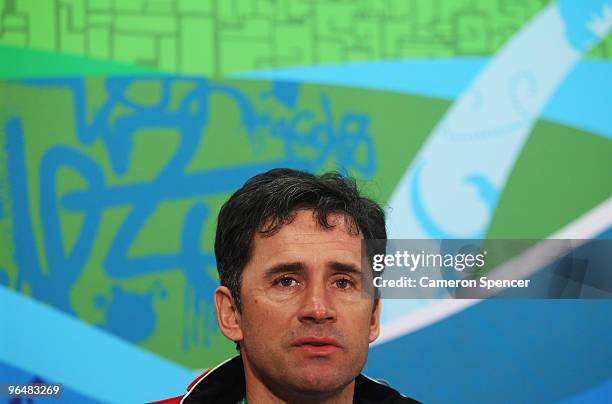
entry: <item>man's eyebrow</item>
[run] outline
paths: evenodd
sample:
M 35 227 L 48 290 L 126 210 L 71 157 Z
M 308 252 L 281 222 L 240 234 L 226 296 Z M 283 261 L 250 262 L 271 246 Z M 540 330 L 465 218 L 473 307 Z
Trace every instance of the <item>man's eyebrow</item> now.
M 305 269 L 305 265 L 300 262 L 290 262 L 286 263 L 280 263 L 272 266 L 264 271 L 265 277 L 272 277 L 279 274 L 290 272 L 300 272 Z
M 361 271 L 360 267 L 350 263 L 345 263 L 334 261 L 333 261 L 328 264 L 333 270 L 340 272 L 350 273 L 357 274 L 361 274 L 362 271 Z
M 276 275 L 291 272 L 303 272 L 307 267 L 301 262 L 297 261 L 295 262 L 279 263 L 269 268 L 264 271 L 264 276 L 268 277 L 272 277 Z M 332 261 L 327 264 L 329 268 L 336 272 L 340 272 L 356 274 L 361 274 L 361 268 L 351 263 L 345 263 L 336 261 Z

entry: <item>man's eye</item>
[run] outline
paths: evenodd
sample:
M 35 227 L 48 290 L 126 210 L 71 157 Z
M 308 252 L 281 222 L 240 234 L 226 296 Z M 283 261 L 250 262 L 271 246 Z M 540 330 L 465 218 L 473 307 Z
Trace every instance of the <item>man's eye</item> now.
M 340 289 L 347 289 L 353 286 L 353 282 L 349 279 L 345 278 L 340 278 L 335 281 L 336 286 Z
M 276 281 L 276 285 L 277 284 L 283 287 L 292 287 L 297 286 L 297 282 L 294 278 L 288 277 L 282 277 Z

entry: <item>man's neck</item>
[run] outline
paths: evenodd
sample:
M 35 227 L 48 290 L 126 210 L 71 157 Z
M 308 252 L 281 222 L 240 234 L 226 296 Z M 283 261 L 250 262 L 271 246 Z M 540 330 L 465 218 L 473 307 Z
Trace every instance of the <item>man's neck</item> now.
M 260 382 L 250 383 L 247 379 L 246 388 L 246 398 L 248 404 L 270 403 L 271 404 L 291 404 L 295 403 L 314 404 L 349 404 L 353 403 L 354 389 L 354 381 L 340 391 L 334 392 L 327 394 L 306 394 L 294 392 L 287 390 L 275 393 Z

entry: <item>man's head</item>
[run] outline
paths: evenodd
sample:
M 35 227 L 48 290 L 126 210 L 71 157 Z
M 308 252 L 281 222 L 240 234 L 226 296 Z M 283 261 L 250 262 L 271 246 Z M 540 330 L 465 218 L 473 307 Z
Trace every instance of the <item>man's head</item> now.
M 378 336 L 380 305 L 371 290 L 370 274 L 362 274 L 361 239 L 386 239 L 384 212 L 375 202 L 360 196 L 353 181 L 338 174 L 315 175 L 288 169 L 276 169 L 252 178 L 226 202 L 219 213 L 215 250 L 222 286 L 217 289 L 215 299 L 219 324 L 224 335 L 240 344 L 247 380 L 256 379 L 277 395 L 294 396 L 323 396 L 337 393 L 351 384 L 364 365 L 369 343 Z

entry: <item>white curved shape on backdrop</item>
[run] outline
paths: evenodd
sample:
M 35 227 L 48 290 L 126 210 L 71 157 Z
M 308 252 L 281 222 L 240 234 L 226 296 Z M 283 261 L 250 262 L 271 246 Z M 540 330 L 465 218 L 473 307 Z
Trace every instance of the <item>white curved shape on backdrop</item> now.
M 593 0 L 573 3 L 561 0 L 546 7 L 520 30 L 495 56 L 451 107 L 434 129 L 398 184 L 391 197 L 387 214 L 390 238 L 480 238 L 484 236 L 497 203 L 497 197 L 504 186 L 535 122 L 548 101 L 585 52 L 609 33 L 612 26 L 612 0 Z M 388 323 L 396 324 L 404 317 L 408 322 L 411 311 L 431 305 L 436 300 L 386 300 L 382 317 L 383 328 Z

